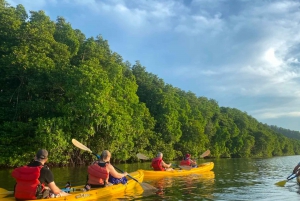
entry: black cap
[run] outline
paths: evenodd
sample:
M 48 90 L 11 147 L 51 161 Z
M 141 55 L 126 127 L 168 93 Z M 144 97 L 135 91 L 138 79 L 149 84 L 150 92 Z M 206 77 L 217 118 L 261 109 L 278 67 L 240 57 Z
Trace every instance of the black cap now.
M 39 150 L 36 154 L 37 159 L 44 159 L 48 158 L 48 151 L 44 149 L 40 149 L 42 150 Z

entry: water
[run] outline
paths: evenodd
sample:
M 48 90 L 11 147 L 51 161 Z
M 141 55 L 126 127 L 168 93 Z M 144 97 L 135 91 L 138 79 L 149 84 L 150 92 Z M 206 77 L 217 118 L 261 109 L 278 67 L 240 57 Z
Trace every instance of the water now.
M 211 161 L 215 163 L 213 171 L 203 174 L 196 174 L 179 177 L 166 177 L 157 179 L 145 180 L 143 181 L 152 185 L 159 189 L 156 193 L 149 194 L 146 192 L 142 193 L 141 189 L 133 189 L 132 191 L 109 198 L 100 200 L 152 200 L 159 201 L 176 200 L 180 201 L 189 200 L 224 200 L 228 201 L 257 200 L 300 200 L 299 187 L 294 179 L 286 183 L 285 187 L 276 186 L 275 183 L 286 179 L 291 173 L 294 167 L 300 160 L 300 156 L 287 156 L 285 157 L 279 157 L 260 159 L 213 159 L 199 160 L 198 163 Z M 86 167 L 71 167 L 67 168 L 51 168 L 55 176 L 55 181 L 58 186 L 64 186 L 67 181 L 71 182 L 73 186 L 85 183 L 86 179 Z M 13 190 L 14 182 L 10 175 L 11 170 L 0 170 L 0 187 L 9 190 Z M 127 164 L 117 164 L 118 167 L 129 172 L 139 169 L 150 169 L 150 162 Z

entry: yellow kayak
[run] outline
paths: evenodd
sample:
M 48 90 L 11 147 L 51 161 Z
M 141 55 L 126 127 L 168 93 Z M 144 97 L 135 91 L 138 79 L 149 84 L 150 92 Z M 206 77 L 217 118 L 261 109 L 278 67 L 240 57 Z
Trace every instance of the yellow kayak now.
M 175 169 L 171 171 L 160 171 L 148 170 L 144 170 L 144 176 L 145 180 L 147 177 L 148 179 L 154 177 L 172 176 L 182 176 L 195 173 L 201 173 L 209 171 L 213 169 L 214 165 L 214 163 L 212 162 L 206 162 L 208 163 L 203 163 L 198 165 L 198 167 L 189 169 L 190 170 L 184 169 Z
M 130 191 L 132 189 L 136 187 L 136 185 L 140 185 L 143 180 L 144 176 L 143 170 L 139 170 L 134 172 L 130 173 L 131 176 L 136 179 L 139 183 L 132 179 L 128 178 L 128 181 L 126 185 L 120 184 L 109 186 L 102 188 L 92 189 L 88 191 L 83 191 L 83 186 L 72 187 L 71 190 L 70 194 L 71 195 L 57 198 L 41 199 L 38 200 L 40 201 L 51 201 L 51 200 L 55 201 L 78 200 L 78 201 L 85 200 L 96 200 L 103 197 L 108 197 L 113 195 L 122 193 L 126 191 Z M 15 201 L 15 198 L 10 195 L 10 197 L 5 196 L 0 199 L 2 201 Z M 0 194 L 2 193 L 2 195 L 6 193 L 5 192 L 0 192 Z M 11 191 L 6 191 L 9 192 Z

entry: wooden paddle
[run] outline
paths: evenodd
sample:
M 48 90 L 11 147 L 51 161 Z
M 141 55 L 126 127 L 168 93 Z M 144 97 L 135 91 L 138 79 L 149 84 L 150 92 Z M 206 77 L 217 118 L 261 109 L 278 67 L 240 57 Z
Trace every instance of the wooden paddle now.
M 293 174 L 295 173 L 291 174 L 292 175 L 288 176 L 286 180 L 278 181 L 280 182 L 275 183 L 275 185 L 282 187 L 284 187 L 287 182 L 297 177 L 297 174 Z
M 89 152 L 94 155 L 99 159 L 99 155 L 95 153 L 94 153 L 87 147 L 79 142 L 75 139 L 72 139 L 72 143 L 77 147 L 81 149 Z M 147 183 L 142 183 L 135 179 L 135 178 L 128 174 L 127 176 L 129 177 L 133 180 L 140 184 L 143 189 L 146 190 L 154 190 L 156 191 L 157 189 L 151 185 Z M 125 172 L 123 171 L 118 168 L 114 166 L 112 166 L 116 169 L 122 172 Z

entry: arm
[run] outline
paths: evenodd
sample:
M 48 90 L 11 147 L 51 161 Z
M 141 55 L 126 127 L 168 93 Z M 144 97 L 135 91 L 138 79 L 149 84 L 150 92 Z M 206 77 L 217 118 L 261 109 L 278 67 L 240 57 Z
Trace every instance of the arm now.
M 166 168 L 170 168 L 172 164 L 171 163 L 167 164 L 163 161 L 162 161 L 161 165 L 162 163 L 162 167 Z
M 61 193 L 61 189 L 59 189 L 56 185 L 54 181 L 50 183 L 49 182 L 48 186 L 54 194 L 57 194 Z
M 111 174 L 114 178 L 118 178 L 119 179 L 126 176 L 127 175 L 129 174 L 127 172 L 121 173 L 117 172 L 114 167 L 110 164 L 108 164 L 107 169 L 109 170 L 109 174 Z
M 191 165 L 197 165 L 197 162 L 190 159 Z

